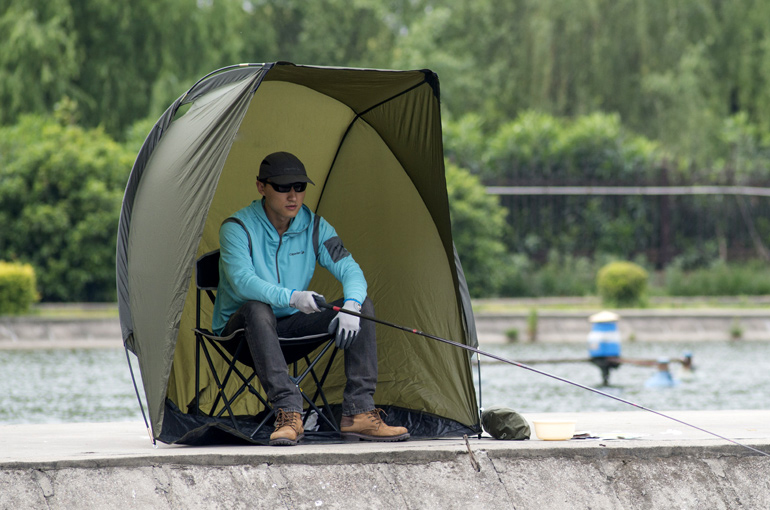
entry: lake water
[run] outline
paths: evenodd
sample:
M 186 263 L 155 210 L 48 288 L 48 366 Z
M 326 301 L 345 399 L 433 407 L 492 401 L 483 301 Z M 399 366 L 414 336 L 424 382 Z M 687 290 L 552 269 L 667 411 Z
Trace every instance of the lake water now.
M 124 352 L 120 349 L 40 350 L 0 350 L 0 424 L 114 421 L 142 420 Z M 612 387 L 599 389 L 657 411 L 681 410 L 770 409 L 770 342 L 709 343 L 624 343 L 623 356 L 635 358 L 679 357 L 684 350 L 693 352 L 696 369 L 694 379 L 681 381 L 677 387 L 661 389 L 646 388 L 645 383 L 655 372 L 655 368 L 624 366 L 613 372 L 610 379 Z M 518 367 L 502 364 L 482 363 L 482 402 L 483 406 L 504 405 L 525 413 L 548 412 L 629 411 L 633 407 Z M 528 344 L 486 345 L 481 349 L 518 361 L 587 357 L 584 344 Z M 602 382 L 599 369 L 588 363 L 552 364 L 536 363 L 533 367 L 588 386 L 597 386 Z M 676 377 L 679 364 L 672 364 L 672 373 Z
M 656 359 L 662 357 L 679 358 L 684 351 L 692 352 L 695 369 L 692 379 L 681 378 L 675 387 L 660 388 L 646 387 L 645 383 L 657 372 L 657 368 L 624 365 L 610 373 L 610 387 L 600 387 L 602 380 L 599 368 L 587 362 L 563 364 L 533 363 L 532 367 L 584 385 L 593 387 L 653 410 L 703 410 L 770 409 L 770 342 L 645 343 L 623 343 L 622 356 L 630 358 Z M 482 356 L 481 382 L 483 406 L 504 405 L 522 412 L 560 412 L 627 411 L 635 409 L 629 405 L 515 366 L 485 363 Z M 574 344 L 524 344 L 483 346 L 482 349 L 516 361 L 583 358 L 587 357 L 586 345 Z M 675 379 L 679 379 L 681 364 L 671 362 L 670 371 Z
M 59 423 L 142 420 L 139 406 L 131 379 L 125 353 L 122 348 L 112 349 L 31 350 L 0 350 L 0 423 L 7 424 L 34 423 Z M 140 377 L 135 367 L 135 374 Z

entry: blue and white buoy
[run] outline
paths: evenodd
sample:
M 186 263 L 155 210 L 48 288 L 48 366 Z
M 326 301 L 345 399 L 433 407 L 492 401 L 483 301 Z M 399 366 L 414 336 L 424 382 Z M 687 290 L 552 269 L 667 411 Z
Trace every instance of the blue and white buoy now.
M 607 311 L 603 311 L 589 317 L 592 327 L 588 337 L 588 343 L 589 355 L 591 358 L 598 357 L 619 357 L 621 353 L 621 339 L 618 327 L 618 321 L 620 317 L 615 313 Z
M 609 376 L 610 370 L 620 367 L 621 343 L 620 333 L 618 326 L 619 315 L 615 313 L 607 311 L 602 311 L 589 317 L 589 322 L 593 323 L 588 336 L 588 349 L 590 360 L 601 369 L 604 386 L 609 385 Z

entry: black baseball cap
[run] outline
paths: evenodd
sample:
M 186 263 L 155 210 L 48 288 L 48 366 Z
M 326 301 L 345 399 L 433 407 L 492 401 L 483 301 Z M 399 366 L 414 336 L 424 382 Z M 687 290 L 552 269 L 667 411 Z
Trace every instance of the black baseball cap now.
M 281 151 L 272 153 L 265 157 L 260 165 L 259 172 L 257 179 L 261 181 L 268 181 L 281 185 L 303 182 L 314 184 L 308 177 L 303 163 L 294 155 L 288 152 Z

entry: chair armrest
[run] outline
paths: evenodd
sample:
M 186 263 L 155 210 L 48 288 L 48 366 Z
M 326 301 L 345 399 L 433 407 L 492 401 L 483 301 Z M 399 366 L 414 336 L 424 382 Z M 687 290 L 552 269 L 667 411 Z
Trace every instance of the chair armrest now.
M 193 331 L 197 334 L 202 336 L 210 340 L 218 342 L 222 342 L 231 340 L 244 331 L 243 328 L 236 330 L 229 335 L 225 336 L 217 336 L 212 332 L 208 330 L 199 328 L 193 328 Z
M 320 333 L 298 337 L 279 337 L 280 344 L 303 343 L 310 341 L 314 341 L 324 339 L 330 340 L 334 338 L 334 334 L 326 333 Z

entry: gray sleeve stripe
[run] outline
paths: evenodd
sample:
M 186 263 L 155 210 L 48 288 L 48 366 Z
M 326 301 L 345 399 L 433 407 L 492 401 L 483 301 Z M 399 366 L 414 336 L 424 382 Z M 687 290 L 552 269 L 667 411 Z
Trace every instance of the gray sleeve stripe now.
M 319 249 L 319 228 L 321 216 L 315 215 L 314 220 L 312 238 L 314 253 L 316 260 L 318 259 Z
M 345 248 L 339 236 L 334 236 L 323 243 L 329 253 L 334 263 L 338 262 L 344 258 L 350 255 L 350 254 Z

